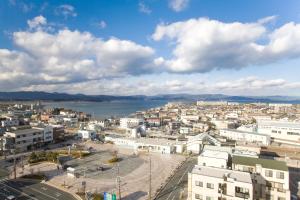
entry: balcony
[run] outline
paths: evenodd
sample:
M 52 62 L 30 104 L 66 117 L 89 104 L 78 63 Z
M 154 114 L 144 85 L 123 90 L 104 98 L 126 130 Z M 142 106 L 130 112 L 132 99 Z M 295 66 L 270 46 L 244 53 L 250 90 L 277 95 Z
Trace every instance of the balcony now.
M 247 193 L 235 192 L 235 196 L 241 198 L 246 199 L 250 198 L 250 197 L 249 193 Z

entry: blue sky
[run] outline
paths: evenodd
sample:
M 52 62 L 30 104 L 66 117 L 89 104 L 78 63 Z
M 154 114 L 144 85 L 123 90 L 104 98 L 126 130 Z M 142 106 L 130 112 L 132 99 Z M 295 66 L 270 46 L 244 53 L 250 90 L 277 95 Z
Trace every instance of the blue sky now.
M 296 0 L 229 0 L 92 0 L 52 1 L 4 0 L 0 3 L 0 71 L 0 90 L 5 91 L 28 90 L 36 90 L 74 93 L 128 95 L 135 94 L 190 93 L 196 94 L 207 93 L 219 93 L 237 95 L 285 95 L 300 96 L 300 66 L 300 2 Z

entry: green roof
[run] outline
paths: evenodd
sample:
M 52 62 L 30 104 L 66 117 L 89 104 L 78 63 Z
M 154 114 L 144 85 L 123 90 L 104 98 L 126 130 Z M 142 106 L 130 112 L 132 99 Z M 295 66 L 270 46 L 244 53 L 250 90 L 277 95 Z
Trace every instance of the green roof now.
M 266 159 L 257 158 L 238 156 L 233 156 L 232 161 L 233 164 L 237 164 L 249 166 L 254 166 L 257 164 L 259 164 L 264 168 L 279 170 L 284 171 L 288 171 L 288 168 L 285 162 L 281 161 Z

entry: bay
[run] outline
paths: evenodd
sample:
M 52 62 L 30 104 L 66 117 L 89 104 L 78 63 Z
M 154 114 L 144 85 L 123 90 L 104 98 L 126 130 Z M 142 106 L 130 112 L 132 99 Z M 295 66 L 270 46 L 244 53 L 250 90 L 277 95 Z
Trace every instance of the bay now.
M 146 110 L 152 108 L 159 107 L 164 105 L 169 102 L 163 100 L 122 100 L 118 101 L 114 101 L 94 102 L 68 101 L 54 102 L 43 102 L 42 104 L 47 108 L 62 108 L 71 109 L 75 111 L 79 111 L 84 112 L 90 114 L 96 118 L 109 118 L 113 116 L 118 117 L 124 117 L 136 112 L 137 111 L 141 111 Z

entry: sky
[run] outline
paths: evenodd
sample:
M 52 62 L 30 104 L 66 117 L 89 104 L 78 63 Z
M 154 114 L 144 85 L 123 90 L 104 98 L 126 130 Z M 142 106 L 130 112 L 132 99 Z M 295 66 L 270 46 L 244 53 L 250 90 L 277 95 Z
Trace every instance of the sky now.
M 296 0 L 156 0 L 62 0 L 58 1 L 42 0 L 31 1 L 27 0 L 0 0 L 0 91 L 37 91 L 91 94 L 124 95 L 188 94 L 219 94 L 253 96 L 274 95 L 300 96 L 300 1 Z

